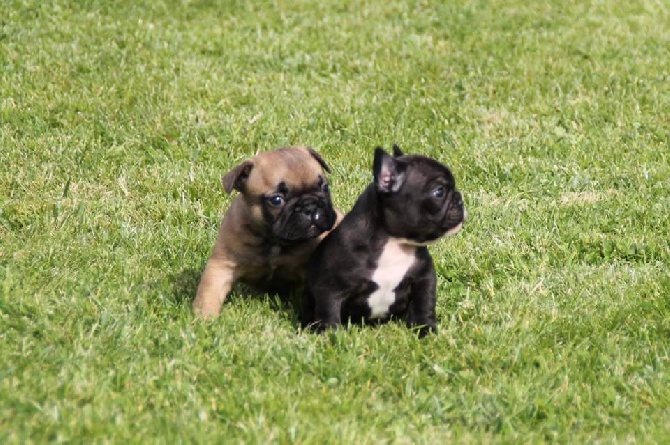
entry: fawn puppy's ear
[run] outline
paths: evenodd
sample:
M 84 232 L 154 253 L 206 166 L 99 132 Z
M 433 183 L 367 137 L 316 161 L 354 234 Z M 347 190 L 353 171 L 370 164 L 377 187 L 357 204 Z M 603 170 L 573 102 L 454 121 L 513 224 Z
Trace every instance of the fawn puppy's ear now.
M 312 156 L 313 157 L 314 157 L 323 169 L 325 171 L 328 173 L 332 173 L 329 167 L 325 161 L 321 156 L 321 155 L 311 148 L 307 148 L 307 149 Z
M 254 164 L 252 160 L 247 160 L 237 166 L 225 174 L 222 179 L 222 182 L 224 189 L 227 193 L 231 193 L 233 189 L 242 192 L 244 189 L 251 170 Z

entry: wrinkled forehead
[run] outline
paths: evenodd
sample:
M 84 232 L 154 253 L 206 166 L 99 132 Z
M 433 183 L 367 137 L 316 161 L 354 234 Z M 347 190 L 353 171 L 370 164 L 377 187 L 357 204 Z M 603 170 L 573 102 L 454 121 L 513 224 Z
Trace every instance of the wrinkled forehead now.
M 298 189 L 308 190 L 316 187 L 325 181 L 325 176 L 319 163 L 306 149 L 295 148 L 284 150 L 277 150 L 257 156 L 254 160 L 254 166 L 251 171 L 248 183 L 250 188 L 257 194 L 266 194 L 278 191 L 286 192 Z M 279 190 L 281 184 L 286 190 Z
M 429 158 L 422 157 L 413 159 L 410 162 L 413 168 L 409 168 L 407 180 L 414 182 L 427 184 L 436 181 L 444 182 L 447 187 L 455 187 L 455 180 L 450 170 L 444 165 L 439 162 Z

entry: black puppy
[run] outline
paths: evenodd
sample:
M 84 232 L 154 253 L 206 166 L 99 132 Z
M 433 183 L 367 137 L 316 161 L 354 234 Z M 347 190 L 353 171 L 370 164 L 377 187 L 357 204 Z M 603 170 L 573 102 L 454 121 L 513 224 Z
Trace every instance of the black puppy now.
M 321 332 L 349 321 L 356 323 L 383 322 L 393 317 L 403 317 L 409 327 L 418 327 L 420 338 L 435 330 L 436 276 L 432 259 L 426 246 L 443 236 L 457 233 L 462 227 L 466 214 L 460 192 L 456 189 L 454 177 L 448 168 L 435 160 L 421 155 L 406 155 L 394 144 L 392 157 L 379 147 L 375 151 L 373 168 L 374 181 L 359 198 L 351 211 L 318 247 L 310 261 L 303 299 L 302 325 Z

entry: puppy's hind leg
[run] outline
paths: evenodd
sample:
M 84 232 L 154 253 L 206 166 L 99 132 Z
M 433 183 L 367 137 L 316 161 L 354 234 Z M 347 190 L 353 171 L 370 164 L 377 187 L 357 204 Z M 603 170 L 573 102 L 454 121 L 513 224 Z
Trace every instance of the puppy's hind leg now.
M 193 309 L 198 316 L 205 318 L 212 318 L 219 315 L 221 307 L 235 280 L 235 265 L 228 261 L 212 256 L 206 266 L 201 279 L 193 305 Z

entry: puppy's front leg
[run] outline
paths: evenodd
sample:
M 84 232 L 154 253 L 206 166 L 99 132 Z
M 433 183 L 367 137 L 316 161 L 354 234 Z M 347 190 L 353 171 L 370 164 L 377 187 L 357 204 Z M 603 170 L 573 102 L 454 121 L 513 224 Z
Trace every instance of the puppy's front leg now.
M 322 296 L 315 299 L 314 321 L 311 328 L 320 334 L 329 329 L 337 329 L 341 324 L 341 313 L 342 299 L 329 297 L 325 298 Z
M 220 258 L 215 255 L 210 258 L 207 264 L 204 271 L 198 288 L 196 297 L 193 303 L 193 308 L 196 314 L 202 317 L 207 318 L 215 317 L 219 315 L 221 307 L 235 280 L 235 264 Z
M 407 324 L 410 328 L 418 327 L 419 338 L 423 338 L 429 333 L 436 333 L 436 278 L 434 273 L 425 275 L 414 283 L 412 289 L 412 293 L 406 318 Z

